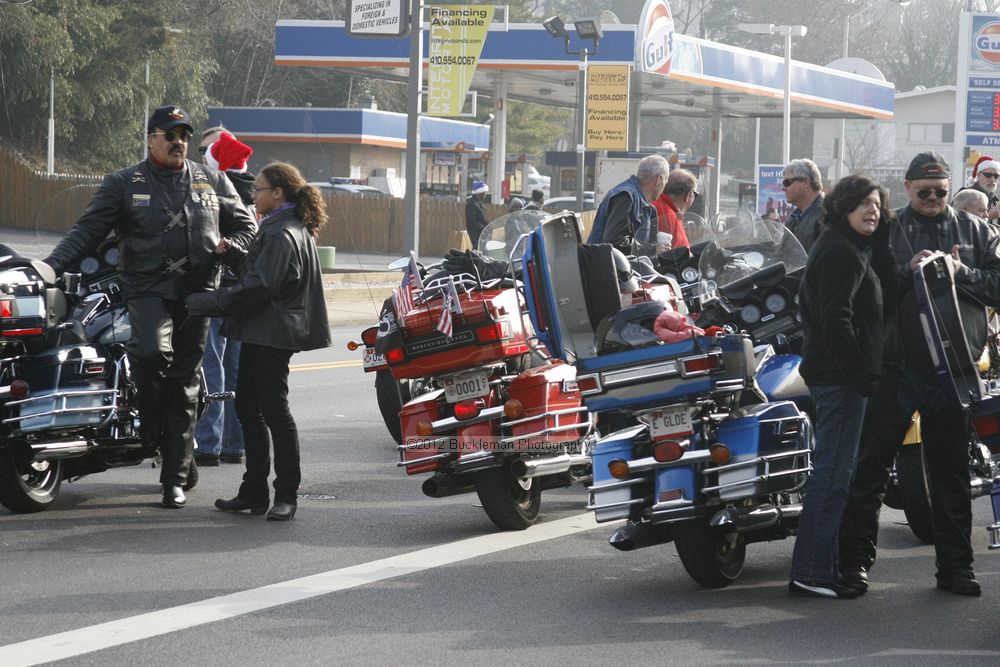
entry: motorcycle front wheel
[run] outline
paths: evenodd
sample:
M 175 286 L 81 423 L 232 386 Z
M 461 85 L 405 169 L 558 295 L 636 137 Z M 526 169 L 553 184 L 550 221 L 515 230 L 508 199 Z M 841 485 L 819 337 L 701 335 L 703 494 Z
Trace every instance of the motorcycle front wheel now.
M 491 521 L 502 530 L 524 530 L 536 522 L 539 513 L 541 498 L 541 487 L 537 479 L 515 477 L 510 471 L 508 465 L 484 470 L 474 474 L 474 486 L 484 509 Z
M 702 518 L 677 523 L 672 526 L 675 548 L 685 569 L 694 581 L 707 588 L 722 588 L 727 586 L 739 576 L 742 571 L 745 559 L 746 545 L 743 536 L 737 532 L 725 534 L 710 526 Z
M 9 448 L 2 448 L 0 452 L 0 503 L 9 510 L 16 513 L 36 513 L 46 509 L 57 499 L 62 481 L 62 460 L 23 463 L 16 461 Z

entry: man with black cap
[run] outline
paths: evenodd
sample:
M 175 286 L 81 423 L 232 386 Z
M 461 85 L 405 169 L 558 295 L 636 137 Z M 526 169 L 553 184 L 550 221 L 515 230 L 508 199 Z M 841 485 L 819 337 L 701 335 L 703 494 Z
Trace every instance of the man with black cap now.
M 181 508 L 186 502 L 183 492 L 192 462 L 193 436 L 200 385 L 198 374 L 207 332 L 208 318 L 189 316 L 184 306 L 184 296 L 216 287 L 220 261 L 232 261 L 245 253 L 253 239 L 257 227 L 225 174 L 185 158 L 193 131 L 187 112 L 173 105 L 156 108 L 147 125 L 148 158 L 141 163 L 107 175 L 82 216 L 46 260 L 58 273 L 71 267 L 113 232 L 118 236 L 119 249 L 118 274 L 131 325 L 131 336 L 127 348 L 137 389 L 143 446 L 151 451 L 158 448 L 162 457 L 160 479 L 163 489 L 162 505 L 169 508 Z
M 898 313 L 885 346 L 883 379 L 871 378 L 873 394 L 868 403 L 858 459 L 839 533 L 840 570 L 845 580 L 861 592 L 868 591 L 868 571 L 875 562 L 879 515 L 892 465 L 915 411 L 920 411 L 923 448 L 932 506 L 938 589 L 977 597 L 982 591 L 972 569 L 971 525 L 972 521 L 969 466 L 970 415 L 939 389 L 918 318 L 913 286 L 913 268 L 934 251 L 949 253 L 957 264 L 955 278 L 963 321 L 973 354 L 981 353 L 985 342 L 986 316 L 983 304 L 1000 306 L 1000 237 L 994 227 L 968 213 L 948 206 L 951 170 L 942 156 L 934 152 L 922 152 L 912 159 L 903 182 L 910 204 L 896 211 L 899 223 L 894 225 L 890 242 L 899 275 Z

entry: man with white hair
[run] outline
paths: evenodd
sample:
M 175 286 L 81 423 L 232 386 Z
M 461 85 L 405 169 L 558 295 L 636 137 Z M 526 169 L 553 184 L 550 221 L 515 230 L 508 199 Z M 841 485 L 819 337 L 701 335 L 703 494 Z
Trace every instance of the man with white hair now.
M 988 216 L 988 200 L 987 195 L 977 189 L 971 188 L 967 188 L 960 191 L 955 196 L 952 201 L 952 206 L 957 209 L 965 211 L 973 215 L 986 220 Z
M 654 252 L 657 230 L 657 213 L 652 203 L 662 192 L 667 181 L 670 166 L 662 155 L 651 155 L 640 160 L 635 174 L 613 188 L 604 197 L 598 209 L 587 243 L 610 243 L 627 254 L 633 254 L 633 240 L 644 245 L 646 252 Z
M 967 186 L 960 189 L 959 193 L 970 191 L 977 191 L 983 193 L 987 198 L 987 214 L 981 217 L 991 222 L 997 223 L 1000 218 L 1000 198 L 996 193 L 998 182 L 1000 178 L 1000 163 L 989 156 L 983 156 L 977 162 L 973 169 L 972 174 Z M 961 207 L 953 202 L 953 206 L 957 208 Z
M 786 200 L 796 207 L 786 223 L 786 227 L 800 241 L 807 253 L 821 231 L 819 221 L 822 214 L 822 204 L 823 198 L 821 176 L 817 165 L 810 159 L 794 159 L 784 167 L 782 185 Z

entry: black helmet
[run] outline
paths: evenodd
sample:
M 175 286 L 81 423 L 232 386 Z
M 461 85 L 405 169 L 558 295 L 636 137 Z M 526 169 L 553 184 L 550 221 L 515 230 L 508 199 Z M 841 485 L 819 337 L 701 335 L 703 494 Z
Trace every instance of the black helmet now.
M 638 281 L 633 273 L 631 264 L 625 255 L 619 250 L 612 248 L 612 256 L 619 285 L 619 292 L 622 294 L 631 294 L 639 289 Z
M 657 301 L 648 301 L 626 307 L 617 312 L 602 319 L 595 331 L 597 349 L 599 354 L 603 354 L 652 345 L 658 342 L 659 338 L 653 331 L 653 323 L 666 307 L 664 303 Z

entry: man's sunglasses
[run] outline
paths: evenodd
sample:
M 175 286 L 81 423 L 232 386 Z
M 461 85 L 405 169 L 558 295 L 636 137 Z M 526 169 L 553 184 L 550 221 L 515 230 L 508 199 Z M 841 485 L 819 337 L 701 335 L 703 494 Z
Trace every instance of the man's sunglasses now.
M 924 200 L 928 199 L 933 194 L 940 199 L 946 198 L 949 193 L 948 189 L 940 188 L 926 188 L 917 191 L 917 195 L 919 199 Z
M 198 151 L 201 155 L 205 155 L 207 153 L 209 146 L 199 146 Z
M 990 179 L 996 179 L 1000 178 L 1000 173 L 994 172 L 979 172 L 979 174 Z
M 782 181 L 783 187 L 786 188 L 790 187 L 793 184 L 797 182 L 807 180 L 805 177 L 796 177 L 792 178 L 787 178 Z
M 185 143 L 189 141 L 192 136 L 191 132 L 184 130 L 170 130 L 166 131 L 149 133 L 153 136 L 162 135 L 167 142 L 172 142 L 179 141 Z

